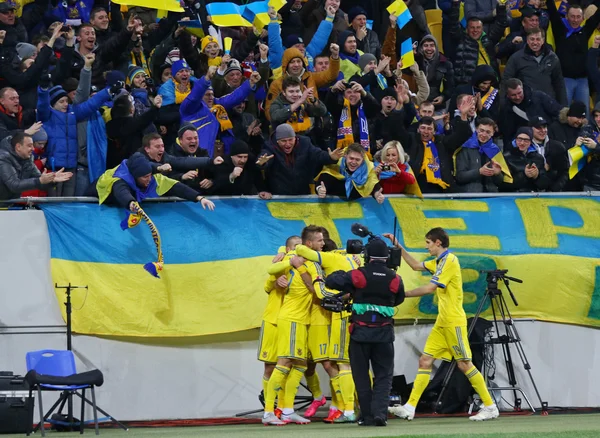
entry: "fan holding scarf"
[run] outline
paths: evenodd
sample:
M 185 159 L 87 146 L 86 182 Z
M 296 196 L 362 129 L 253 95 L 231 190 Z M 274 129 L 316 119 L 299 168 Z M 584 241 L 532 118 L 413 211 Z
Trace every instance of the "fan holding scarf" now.
M 319 198 L 323 198 L 328 195 L 340 196 L 345 199 L 350 200 L 358 199 L 362 197 L 373 196 L 380 205 L 385 199 L 382 188 L 372 162 L 366 156 L 366 152 L 360 144 L 355 143 L 348 146 L 344 155 L 337 164 L 325 166 L 316 178 L 316 190 Z
M 418 132 L 410 133 L 404 129 L 400 130 L 400 141 L 405 147 L 410 158 L 409 163 L 414 172 L 422 193 L 444 193 L 453 191 L 454 181 L 452 173 L 453 166 L 452 161 L 452 154 L 470 138 L 472 133 L 469 121 L 469 114 L 474 104 L 474 96 L 465 96 L 461 101 L 459 107 L 459 116 L 455 120 L 453 133 L 447 136 L 441 135 L 435 135 L 435 120 L 431 117 L 422 117 L 418 123 Z

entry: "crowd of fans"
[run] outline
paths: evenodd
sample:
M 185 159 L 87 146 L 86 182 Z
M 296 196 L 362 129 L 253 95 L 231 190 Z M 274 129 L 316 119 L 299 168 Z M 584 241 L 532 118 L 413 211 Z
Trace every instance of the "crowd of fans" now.
M 181 0 L 184 11 L 163 14 L 152 8 L 122 7 L 107 0 L 21 0 L 23 4 L 0 1 L 0 200 L 29 196 L 96 196 L 99 177 L 135 156 L 128 171 L 137 186 L 144 188 L 142 170 L 166 176 L 188 186 L 191 200 L 213 195 L 255 195 L 268 200 L 273 195 L 332 195 L 350 199 L 372 196 L 381 204 L 386 194 L 408 193 L 572 191 L 600 190 L 600 106 L 591 98 L 600 90 L 599 49 L 600 1 L 577 3 L 528 0 L 507 6 L 502 0 L 405 0 L 412 19 L 400 30 L 397 17 L 386 12 L 391 0 L 290 0 L 279 11 L 269 8 L 269 24 L 264 27 L 219 27 L 211 23 L 204 0 Z M 412 37 L 415 63 L 404 67 L 401 46 Z M 569 174 L 571 149 L 578 148 L 580 161 L 577 174 Z M 427 20 L 429 10 L 441 9 L 441 31 Z M 233 40 L 231 50 L 224 50 L 224 40 Z

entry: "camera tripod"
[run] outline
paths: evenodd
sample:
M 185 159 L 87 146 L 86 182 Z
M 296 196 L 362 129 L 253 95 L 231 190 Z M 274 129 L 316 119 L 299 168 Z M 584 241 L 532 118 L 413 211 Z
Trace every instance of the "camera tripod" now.
M 493 324 L 497 337 L 483 342 L 492 347 L 497 344 L 501 345 L 508 378 L 509 386 L 500 387 L 498 386 L 490 387 L 487 373 L 482 369 L 488 388 L 492 393 L 496 391 L 512 391 L 514 398 L 514 410 L 521 411 L 521 401 L 517 393 L 521 394 L 532 411 L 536 411 L 524 390 L 517 382 L 510 346 L 513 343 L 524 368 L 527 372 L 541 407 L 543 415 L 547 415 L 548 403 L 543 401 L 533 377 L 529 363 L 518 332 L 504 296 L 498 287 L 499 279 L 504 283 L 513 303 L 518 307 L 518 303 L 509 285 L 510 280 L 521 284 L 522 280 L 506 275 L 509 270 L 492 270 L 479 272 L 487 273 L 487 286 L 486 293 L 481 300 L 468 331 L 469 338 L 481 314 L 488 299 L 492 310 Z M 436 402 L 435 408 L 439 407 L 444 393 L 457 363 L 453 361 L 444 379 L 441 390 Z M 504 326 L 504 335 L 500 333 L 500 326 Z

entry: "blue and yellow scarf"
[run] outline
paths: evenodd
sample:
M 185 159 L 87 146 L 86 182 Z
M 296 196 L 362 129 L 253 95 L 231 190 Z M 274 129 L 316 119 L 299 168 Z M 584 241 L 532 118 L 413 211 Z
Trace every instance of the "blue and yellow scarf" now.
M 449 188 L 449 184 L 442 180 L 441 171 L 441 167 L 437 148 L 433 140 L 429 140 L 424 146 L 424 153 L 422 165 L 420 171 L 421 174 L 425 174 L 428 183 L 439 185 L 443 189 Z
M 491 160 L 495 161 L 500 165 L 503 176 L 503 181 L 507 183 L 513 183 L 513 178 L 500 148 L 493 142 L 493 139 L 487 140 L 489 141 L 481 145 L 477 137 L 477 133 L 473 133 L 470 139 L 465 142 L 462 147 L 457 149 L 453 155 L 454 168 L 456 173 L 456 157 L 463 148 L 478 149 L 480 153 L 486 155 Z
M 579 32 L 582 28 L 581 26 L 574 28 L 571 26 L 566 18 L 562 18 L 562 21 L 565 26 L 567 31 L 566 34 L 566 39 L 575 33 Z
M 337 138 L 337 148 L 344 148 L 354 143 L 354 139 L 351 107 L 350 102 L 346 99 L 344 99 L 344 104 L 338 125 Z M 369 137 L 368 122 L 363 109 L 363 103 L 361 102 L 357 110 L 359 119 L 360 139 L 360 144 L 367 153 L 367 157 L 371 158 L 370 151 L 370 142 Z
M 372 171 L 374 167 L 372 162 L 366 158 L 358 169 L 350 175 L 346 168 L 346 160 L 344 156 L 335 164 L 324 166 L 322 170 L 316 178 L 317 181 L 321 174 L 327 174 L 331 175 L 337 179 L 345 181 L 345 188 L 347 196 L 352 192 L 352 187 L 354 187 L 361 196 L 366 197 L 370 196 L 374 188 L 379 181 L 376 174 Z

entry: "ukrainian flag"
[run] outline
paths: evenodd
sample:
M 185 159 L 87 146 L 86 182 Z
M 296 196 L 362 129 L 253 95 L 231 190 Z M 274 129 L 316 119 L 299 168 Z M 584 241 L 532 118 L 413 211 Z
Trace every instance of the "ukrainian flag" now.
M 206 36 L 203 27 L 201 20 L 190 20 L 188 21 L 179 21 L 178 24 L 185 27 L 185 31 L 200 38 L 204 38 Z
M 270 23 L 270 18 L 268 14 L 268 10 L 269 6 L 265 0 L 261 2 L 250 3 L 243 7 L 242 13 L 242 17 L 246 20 L 254 25 L 258 30 L 261 30 Z
M 286 5 L 286 0 L 268 0 L 268 6 L 274 7 L 273 8 L 277 11 L 279 11 L 282 7 Z
M 413 49 L 413 42 L 411 37 L 402 42 L 401 46 L 401 50 L 402 68 L 407 68 L 411 66 L 415 63 L 415 59 Z
M 397 0 L 391 4 L 387 9 L 388 12 L 398 17 L 397 26 L 401 29 L 413 18 L 405 3 L 401 0 Z
M 118 4 L 124 6 L 135 6 L 148 8 L 153 9 L 170 11 L 177 12 L 183 12 L 184 10 L 181 6 L 179 0 L 112 0 L 113 3 Z
M 583 145 L 578 145 L 580 146 L 575 146 L 569 149 L 568 153 L 570 165 L 569 172 L 569 178 L 572 179 L 582 170 L 585 165 L 587 161 L 586 157 L 588 157 L 590 152 L 588 148 Z
M 246 27 L 250 27 L 252 24 L 242 17 L 242 8 L 234 3 L 226 2 L 224 3 L 210 3 L 206 5 L 206 8 L 209 18 L 215 25 L 223 27 L 235 27 L 239 26 Z

